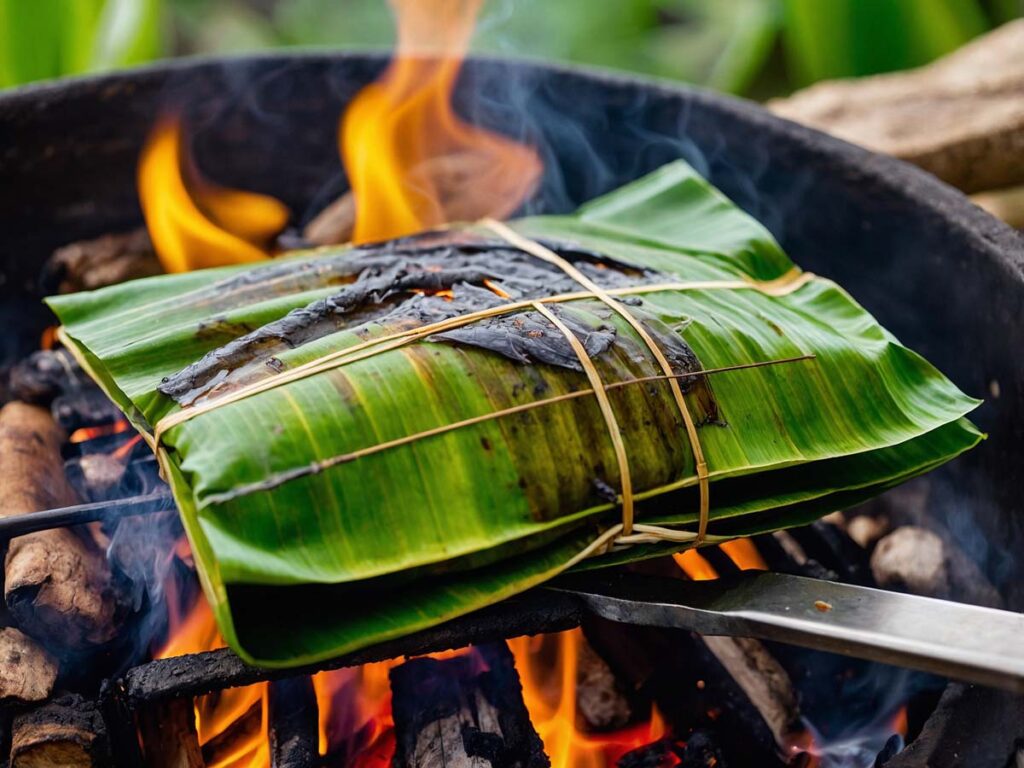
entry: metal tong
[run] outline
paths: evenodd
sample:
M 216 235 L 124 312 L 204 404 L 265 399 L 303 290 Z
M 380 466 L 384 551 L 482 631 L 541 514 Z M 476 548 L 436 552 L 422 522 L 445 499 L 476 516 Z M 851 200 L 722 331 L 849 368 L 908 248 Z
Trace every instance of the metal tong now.
M 572 593 L 597 615 L 612 621 L 695 631 L 700 634 L 757 637 L 925 671 L 948 677 L 1024 693 L 1024 614 L 779 573 L 748 571 L 734 577 L 697 582 L 627 573 L 599 571 L 561 577 L 548 588 Z

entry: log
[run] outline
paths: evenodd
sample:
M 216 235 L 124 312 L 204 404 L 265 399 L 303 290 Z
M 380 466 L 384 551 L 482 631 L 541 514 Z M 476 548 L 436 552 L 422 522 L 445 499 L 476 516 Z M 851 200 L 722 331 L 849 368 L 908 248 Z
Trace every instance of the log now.
M 116 607 L 108 562 L 86 528 L 46 530 L 11 539 L 5 561 L 5 598 L 11 615 L 23 631 L 53 651 L 81 650 L 107 642 L 115 635 L 114 615 Z M 4 478 L 0 492 L 0 515 L 8 516 L 72 504 L 78 501 L 64 475 L 60 451 L 63 434 L 45 408 L 19 403 L 10 403 L 0 410 L 0 477 Z
M 109 764 L 109 757 L 103 723 L 95 704 L 76 694 L 67 694 L 39 707 L 15 716 L 12 725 L 10 768 L 88 768 Z
M 317 702 L 311 678 L 306 676 L 271 682 L 268 689 L 269 723 L 269 743 L 271 768 L 303 768 L 316 765 L 319 759 L 319 720 Z
M 145 227 L 124 233 L 108 234 L 94 239 L 75 242 L 57 249 L 51 256 L 44 267 L 43 278 L 46 288 L 62 294 L 94 289 L 138 278 L 161 274 L 163 271 Z
M 1002 598 L 977 565 L 953 542 L 943 538 L 933 531 L 917 526 L 902 526 L 879 541 L 871 557 L 871 569 L 879 586 L 925 596 L 957 600 L 994 608 L 1002 607 Z
M 136 716 L 147 767 L 152 768 L 203 768 L 206 764 L 199 744 L 193 702 L 189 699 L 173 699 L 143 708 Z
M 1008 23 L 930 65 L 914 70 L 859 79 L 819 83 L 782 100 L 771 101 L 768 107 L 781 116 L 801 122 L 866 147 L 910 161 L 967 193 L 1024 184 L 1024 43 L 1024 19 Z
M 18 630 L 12 627 L 0 629 L 0 704 L 22 704 L 44 701 L 50 696 L 58 673 L 58 663 L 38 644 Z
M 416 658 L 397 667 L 390 672 L 395 727 L 396 749 L 393 765 L 397 768 L 497 768 L 508 766 L 539 768 L 550 765 L 523 701 L 521 684 L 510 652 L 504 642 L 480 647 L 470 654 L 444 660 Z

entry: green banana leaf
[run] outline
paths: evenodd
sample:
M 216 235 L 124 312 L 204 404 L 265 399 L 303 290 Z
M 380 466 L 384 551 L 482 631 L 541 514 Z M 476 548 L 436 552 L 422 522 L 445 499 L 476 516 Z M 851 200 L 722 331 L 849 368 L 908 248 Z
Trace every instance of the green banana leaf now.
M 588 568 L 663 554 L 682 544 L 637 544 L 578 562 L 595 540 L 621 519 L 621 475 L 606 422 L 564 337 L 529 306 L 397 345 L 388 338 L 462 312 L 581 290 L 547 265 L 503 243 L 479 225 L 375 246 L 318 249 L 263 264 L 163 276 L 47 301 L 62 320 L 64 341 L 148 440 L 164 418 L 159 455 L 182 515 L 206 593 L 226 640 L 245 660 L 269 667 L 306 664 L 439 623 L 541 583 L 569 567 Z M 624 301 L 673 362 L 709 466 L 711 535 L 732 537 L 799 525 L 930 470 L 975 445 L 982 435 L 963 417 L 978 404 L 894 338 L 832 281 L 800 274 L 767 231 L 680 161 L 566 215 L 513 221 L 515 231 L 548 245 Z M 628 457 L 639 523 L 695 531 L 699 499 L 693 451 L 666 381 L 652 380 L 607 389 Z M 586 348 L 606 385 L 663 373 L 635 331 L 597 298 L 547 303 Z M 329 355 L 335 363 L 281 384 L 282 378 Z M 407 437 L 476 418 L 473 423 L 406 442 Z

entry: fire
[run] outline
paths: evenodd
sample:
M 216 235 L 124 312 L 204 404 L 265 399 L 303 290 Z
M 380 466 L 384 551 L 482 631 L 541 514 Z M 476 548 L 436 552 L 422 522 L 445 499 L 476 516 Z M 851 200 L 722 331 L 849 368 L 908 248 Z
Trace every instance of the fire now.
M 511 214 L 536 185 L 543 165 L 534 150 L 504 137 L 472 126 L 458 118 L 451 104 L 452 94 L 482 0 L 392 0 L 397 17 L 397 56 L 381 79 L 362 90 L 348 107 L 339 126 L 339 146 L 355 198 L 356 214 L 353 240 L 358 243 L 396 237 L 451 222 L 489 216 L 501 218 Z
M 665 724 L 655 709 L 648 722 L 608 734 L 587 734 L 577 728 L 577 706 L 576 702 L 577 668 L 580 646 L 583 641 L 582 631 L 576 630 L 530 638 L 521 636 L 509 642 L 522 683 L 524 702 L 554 768 L 610 768 L 627 752 L 660 739 L 665 735 Z
M 196 727 L 200 745 L 204 748 L 207 768 L 270 768 L 268 730 L 267 683 L 261 683 L 245 687 L 229 689 L 197 698 L 195 702 Z M 176 603 L 176 590 L 168 590 L 169 626 L 169 641 L 155 654 L 155 658 L 166 658 L 211 650 L 226 646 L 218 630 L 212 611 L 204 596 L 200 594 L 183 620 L 178 613 Z M 183 539 L 175 551 L 178 556 L 188 556 L 187 542 Z
M 750 539 L 740 538 L 723 543 L 718 546 L 740 570 L 768 570 L 768 566 L 754 544 Z M 690 549 L 672 556 L 684 573 L 691 579 L 696 581 L 717 579 L 719 574 L 709 561 L 695 549 Z
M 110 424 L 79 428 L 73 431 L 68 438 L 70 443 L 79 443 L 99 438 L 120 434 L 131 430 L 131 425 L 127 420 L 121 419 Z
M 184 151 L 181 122 L 176 118 L 166 118 L 157 124 L 143 149 L 138 170 L 137 185 L 148 231 L 164 269 L 170 273 L 202 268 L 258 261 L 269 258 L 271 239 L 283 229 L 290 216 L 288 208 L 273 198 L 265 195 L 219 187 L 203 180 L 190 163 Z

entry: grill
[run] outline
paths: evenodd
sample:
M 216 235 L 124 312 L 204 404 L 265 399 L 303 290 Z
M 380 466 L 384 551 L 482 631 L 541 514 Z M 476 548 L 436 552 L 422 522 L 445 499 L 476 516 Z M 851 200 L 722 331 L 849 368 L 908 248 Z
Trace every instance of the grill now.
M 927 356 L 966 392 L 987 397 L 974 419 L 990 436 L 984 445 L 928 477 L 926 518 L 946 529 L 1015 611 L 1024 609 L 1024 565 L 1014 555 L 1024 544 L 1017 469 L 1024 463 L 1024 328 L 1024 238 L 971 205 L 962 195 L 918 170 L 769 115 L 751 104 L 689 89 L 588 71 L 495 60 L 472 60 L 465 66 L 456 97 L 458 111 L 478 123 L 528 140 L 542 149 L 546 174 L 529 212 L 561 212 L 682 156 L 772 231 L 798 264 L 841 283 L 905 343 Z M 8 366 L 37 349 L 39 336 L 53 321 L 41 304 L 43 265 L 54 249 L 70 242 L 131 229 L 141 224 L 134 179 L 139 149 L 155 118 L 171 104 L 183 108 L 192 127 L 194 155 L 206 174 L 227 185 L 272 194 L 309 218 L 345 188 L 331 130 L 348 99 L 380 73 L 384 59 L 365 55 L 290 55 L 176 63 L 110 76 L 26 88 L 0 96 L 0 130 L 4 251 L 0 258 L 0 362 Z M 316 706 L 311 689 L 300 681 L 315 669 L 282 672 L 250 668 L 227 649 L 139 664 L 125 671 L 112 664 L 96 698 L 116 765 L 143 765 L 139 724 L 174 701 L 268 680 L 273 765 L 316 765 Z M 885 766 L 1004 765 L 1024 742 L 1024 702 L 1009 694 L 953 683 L 921 719 L 918 738 Z M 596 622 L 579 599 L 541 588 L 461 619 L 318 666 L 323 670 L 567 629 Z M 171 506 L 165 491 L 156 486 L 140 494 L 0 521 L 0 541 L 43 528 L 164 512 Z M 818 523 L 795 535 L 806 553 L 844 580 L 857 581 L 860 563 Z M 729 567 L 720 554 L 708 554 L 724 573 Z M 770 565 L 784 570 L 790 561 L 780 555 Z

